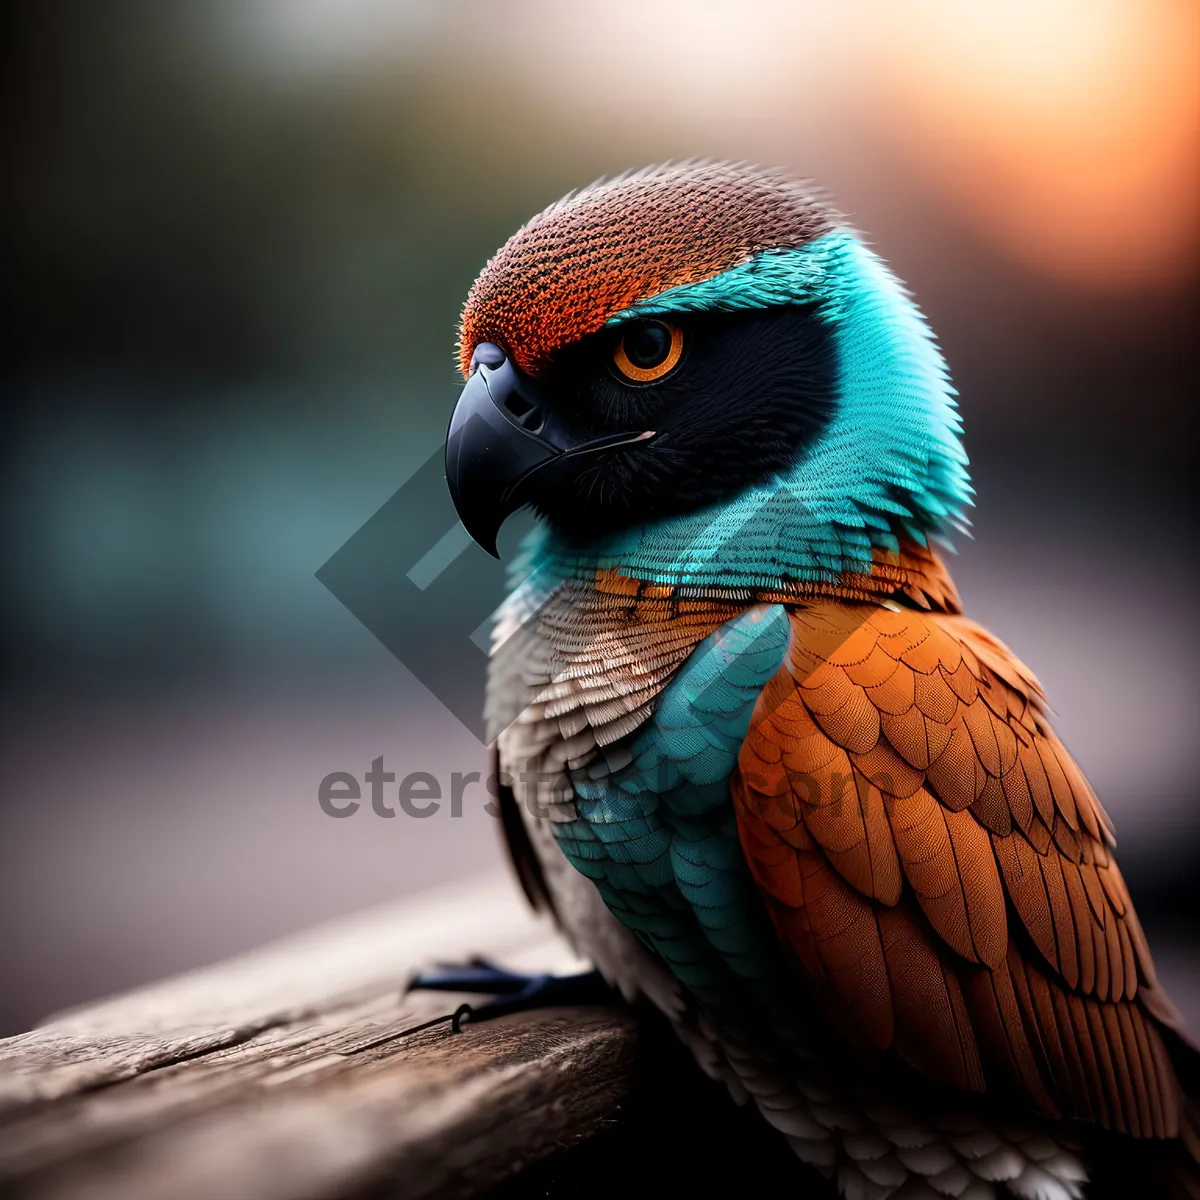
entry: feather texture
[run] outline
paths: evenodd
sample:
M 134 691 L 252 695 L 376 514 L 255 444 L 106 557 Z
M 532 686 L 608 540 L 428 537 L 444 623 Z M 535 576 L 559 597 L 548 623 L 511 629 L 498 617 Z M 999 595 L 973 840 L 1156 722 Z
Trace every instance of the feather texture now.
M 1094 794 L 1045 720 L 1040 686 L 1005 647 L 965 617 L 831 602 L 790 610 L 790 647 L 778 677 L 760 698 L 732 783 L 744 850 L 782 939 L 790 945 L 844 1026 L 876 1048 L 893 1050 L 938 1082 L 977 1090 L 993 1084 L 1015 1088 L 1046 1114 L 1082 1117 L 1135 1136 L 1173 1137 L 1179 1130 L 1179 1096 L 1158 1029 L 1153 963 L 1113 855 L 1108 822 Z
M 569 509 L 540 505 L 548 520 L 527 540 L 499 626 L 489 679 L 488 720 L 513 787 L 499 796 L 517 870 L 532 900 L 549 903 L 572 940 L 626 995 L 646 994 L 665 1012 L 704 1069 L 758 1109 L 847 1196 L 994 1197 L 999 1187 L 1028 1200 L 1077 1200 L 1086 1176 L 1070 1117 L 1142 1138 L 1182 1136 L 1169 1152 L 1193 1148 L 1173 1064 L 1187 1054 L 1114 857 L 1110 825 L 1088 784 L 1049 726 L 1038 683 L 1001 643 L 960 615 L 956 591 L 930 543 L 964 528 L 972 494 L 953 388 L 936 342 L 911 296 L 867 244 L 808 186 L 747 165 L 690 162 L 635 173 L 571 194 L 520 229 L 482 271 L 463 312 L 459 363 L 466 374 L 477 343 L 492 340 L 524 371 L 550 382 L 582 338 L 648 319 L 722 323 L 719 314 L 803 306 L 832 352 L 823 422 L 786 457 L 696 501 L 578 529 Z M 728 450 L 716 431 L 706 464 Z

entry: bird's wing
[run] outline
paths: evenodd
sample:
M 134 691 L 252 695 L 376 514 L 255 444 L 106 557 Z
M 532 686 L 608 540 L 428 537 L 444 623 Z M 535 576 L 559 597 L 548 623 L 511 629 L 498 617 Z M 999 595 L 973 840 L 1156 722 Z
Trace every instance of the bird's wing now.
M 1175 1136 L 1179 1123 L 1178 1087 L 1159 1030 L 1174 1014 L 1156 983 L 1151 956 L 1113 853 L 1108 821 L 1089 785 L 1046 721 L 1039 684 L 1002 644 L 961 615 L 831 603 L 792 611 L 788 654 L 759 699 L 732 784 L 743 850 L 782 940 L 792 949 L 833 1012 L 856 1038 L 898 1053 L 925 1075 L 962 1089 L 1014 1088 L 1047 1114 L 1074 1116 L 1142 1136 Z

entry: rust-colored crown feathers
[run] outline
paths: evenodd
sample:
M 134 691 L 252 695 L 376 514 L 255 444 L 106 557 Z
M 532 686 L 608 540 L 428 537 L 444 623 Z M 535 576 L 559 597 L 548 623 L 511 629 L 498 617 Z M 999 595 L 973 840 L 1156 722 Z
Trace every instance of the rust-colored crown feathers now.
M 470 290 L 461 320 L 458 363 L 466 376 L 474 347 L 487 340 L 501 345 L 525 372 L 537 375 L 555 350 L 599 330 L 613 314 L 672 287 L 699 282 L 745 261 L 765 249 L 800 247 L 833 227 L 837 215 L 815 190 L 779 171 L 737 164 L 694 161 L 653 167 L 590 185 L 557 201 L 518 230 L 490 260 Z

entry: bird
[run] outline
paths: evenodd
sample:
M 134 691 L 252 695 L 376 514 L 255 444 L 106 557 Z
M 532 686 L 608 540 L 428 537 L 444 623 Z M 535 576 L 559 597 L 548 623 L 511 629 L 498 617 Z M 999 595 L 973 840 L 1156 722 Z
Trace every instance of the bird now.
M 1070 1200 L 1121 1168 L 1148 1194 L 1197 1195 L 1197 1142 L 1188 1092 L 1197 1054 L 1164 990 L 1115 855 L 1112 822 L 1053 728 L 1038 678 L 999 640 L 965 614 L 943 554 L 968 528 L 973 495 L 958 403 L 943 354 L 911 294 L 823 191 L 776 168 L 690 159 L 625 173 L 573 191 L 529 220 L 490 259 L 470 289 L 459 324 L 458 364 L 465 381 L 447 432 L 446 481 L 465 531 L 492 555 L 504 521 L 522 507 L 537 518 L 508 567 L 511 589 L 496 618 L 485 705 L 505 837 L 523 889 L 614 989 L 657 1006 L 704 1071 L 761 1114 L 847 1200 L 1013 1197 Z

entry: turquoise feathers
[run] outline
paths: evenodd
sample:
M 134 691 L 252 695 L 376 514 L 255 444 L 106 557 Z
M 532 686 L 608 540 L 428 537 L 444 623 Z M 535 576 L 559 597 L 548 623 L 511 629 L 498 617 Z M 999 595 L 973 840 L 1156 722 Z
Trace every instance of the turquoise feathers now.
M 614 316 L 609 324 L 680 313 L 810 305 L 835 329 L 839 382 L 836 412 L 829 426 L 789 472 L 708 510 L 644 524 L 580 549 L 542 526 L 532 532 L 513 566 L 514 583 L 524 580 L 531 610 L 563 579 L 610 567 L 631 578 L 680 587 L 777 588 L 796 580 L 838 582 L 848 573 L 869 573 L 876 551 L 899 552 L 901 536 L 925 546 L 928 537 L 964 528 L 971 492 L 958 414 L 944 361 L 919 311 L 884 263 L 852 233 L 838 229 L 799 249 L 769 251 L 701 283 L 675 288 Z M 728 787 L 756 700 L 785 654 L 788 622 L 782 607 L 744 613 L 702 643 L 664 692 L 651 719 L 631 744 L 632 763 L 612 774 L 573 776 L 578 818 L 554 826 L 559 846 L 577 869 L 593 881 L 610 909 L 646 943 L 705 1004 L 736 1013 L 739 988 L 749 985 L 772 1012 L 777 1035 L 795 1038 L 794 1020 L 778 989 L 778 951 L 741 852 Z
M 612 317 L 609 325 L 640 317 L 809 304 L 835 329 L 839 368 L 838 406 L 831 424 L 788 474 L 751 488 L 729 503 L 623 531 L 583 549 L 541 530 L 530 544 L 533 558 L 562 575 L 588 575 L 600 566 L 649 582 L 682 586 L 771 589 L 797 580 L 835 582 L 846 573 L 869 573 L 874 551 L 897 553 L 901 537 L 925 546 L 927 538 L 964 530 L 972 494 L 954 394 L 943 358 L 919 310 L 889 269 L 855 234 L 839 228 L 798 249 L 771 250 L 703 282 L 668 290 Z
M 581 770 L 572 777 L 578 817 L 553 825 L 560 848 L 578 870 L 593 881 L 608 906 L 706 1005 L 735 1019 L 741 988 L 747 988 L 775 1015 L 779 1036 L 794 1037 L 795 1013 L 788 1010 L 778 945 L 763 918 L 762 905 L 741 851 L 728 786 L 760 692 L 784 660 L 790 623 L 781 605 L 740 614 L 699 645 L 661 697 L 654 715 L 631 744 L 632 761 L 618 771 L 593 777 Z

